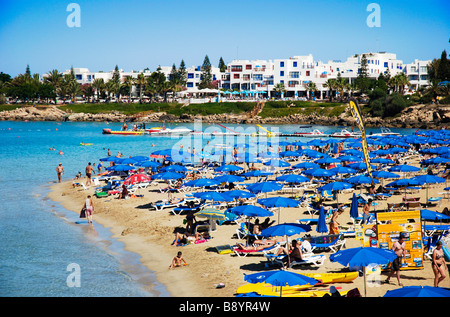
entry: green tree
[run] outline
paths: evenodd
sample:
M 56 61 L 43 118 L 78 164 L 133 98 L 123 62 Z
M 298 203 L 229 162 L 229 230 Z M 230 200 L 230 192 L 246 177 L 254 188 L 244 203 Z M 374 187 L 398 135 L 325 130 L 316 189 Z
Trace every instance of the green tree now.
M 226 71 L 227 69 L 227 67 L 222 57 L 221 56 L 219 62 L 218 67 L 222 73 Z
M 277 94 L 279 97 L 280 98 L 282 97 L 282 93 L 283 95 L 286 91 L 285 86 L 283 83 L 277 83 L 274 87 L 273 89 Z
M 124 80 L 124 81 L 123 85 L 127 88 L 129 96 L 129 101 L 131 104 L 131 100 L 132 90 L 134 85 L 136 81 L 132 76 L 126 76 Z
M 181 60 L 180 65 L 178 69 L 178 77 L 180 85 L 184 87 L 185 85 L 186 87 L 187 79 L 187 72 L 184 60 Z
M 312 100 L 312 95 L 316 90 L 317 92 L 317 88 L 315 83 L 311 82 L 309 82 L 308 84 L 307 82 L 306 89 L 308 92 L 309 99 Z
M 358 89 L 363 93 L 367 93 L 370 85 L 370 80 L 368 77 L 368 61 L 366 55 L 367 54 L 362 54 L 360 62 L 360 66 L 357 78 L 356 79 L 356 84 Z
M 447 54 L 445 50 L 441 53 L 441 57 L 438 66 L 436 70 L 436 77 L 441 81 L 449 81 L 450 79 L 450 63 L 448 59 L 447 58 Z
M 47 83 L 48 83 L 54 87 L 56 90 L 62 82 L 62 74 L 56 69 L 52 69 L 54 70 L 49 71 L 44 78 L 44 82 Z
M 105 83 L 103 78 L 97 78 L 93 80 L 92 86 L 95 90 L 97 97 L 97 102 L 99 102 L 100 98 L 101 93 L 102 94 L 106 87 Z
M 142 103 L 143 95 L 144 89 L 145 91 L 146 79 L 144 73 L 139 73 L 136 80 L 136 83 L 139 87 L 139 99 L 140 103 Z
M 202 67 L 202 71 L 199 85 L 199 89 L 212 88 L 213 88 L 211 84 L 212 83 L 211 64 L 208 55 L 206 55 L 204 59 Z
M 331 78 L 329 78 L 324 84 L 323 86 L 329 90 L 329 100 L 331 103 L 333 96 L 333 90 L 337 89 L 336 88 L 336 80 Z

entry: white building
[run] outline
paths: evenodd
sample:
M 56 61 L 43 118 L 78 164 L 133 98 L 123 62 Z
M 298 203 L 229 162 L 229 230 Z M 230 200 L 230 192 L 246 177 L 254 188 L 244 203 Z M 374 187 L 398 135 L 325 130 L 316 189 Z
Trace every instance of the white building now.
M 323 98 L 328 91 L 325 84 L 328 79 L 336 79 L 339 72 L 342 78 L 348 79 L 350 83 L 357 78 L 360 72 L 362 54 L 356 54 L 347 58 L 345 62 L 333 60 L 326 63 L 314 60 L 313 54 L 303 56 L 295 56 L 290 58 L 270 60 L 233 60 L 227 66 L 227 70 L 222 73 L 219 68 L 212 66 L 211 70 L 212 80 L 218 82 L 218 88 L 237 90 L 242 91 L 265 92 L 272 97 L 274 88 L 279 83 L 284 84 L 286 91 L 285 97 L 306 96 L 306 85 L 310 82 L 315 83 L 319 93 L 318 97 Z M 424 61 L 415 60 L 412 64 L 405 64 L 393 53 L 380 52 L 374 53 L 364 53 L 368 62 L 367 68 L 369 78 L 377 79 L 380 74 L 388 72 L 392 76 L 402 72 L 406 74 L 411 84 L 409 88 L 415 90 L 429 85 L 427 67 L 430 60 Z M 77 81 L 81 84 L 91 83 L 97 78 L 103 78 L 105 82 L 112 78 L 113 70 L 106 72 L 92 72 L 85 68 L 73 68 Z M 186 92 L 197 92 L 201 80 L 202 66 L 193 66 L 186 69 L 187 77 Z M 126 72 L 119 70 L 122 81 L 128 76 L 137 77 L 140 72 L 149 77 L 153 71 L 145 70 Z M 161 66 L 161 71 L 168 79 L 172 70 L 172 66 Z M 62 74 L 67 74 L 71 70 L 67 70 Z

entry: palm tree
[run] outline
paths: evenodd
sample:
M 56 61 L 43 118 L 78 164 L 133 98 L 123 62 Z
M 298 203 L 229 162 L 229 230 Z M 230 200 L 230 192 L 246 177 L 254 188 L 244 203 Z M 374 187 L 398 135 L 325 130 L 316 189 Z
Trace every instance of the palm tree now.
M 143 73 L 141 73 L 137 76 L 136 83 L 139 87 L 139 98 L 141 104 L 142 102 L 143 92 L 145 88 L 146 83 L 147 83 L 145 76 Z
M 119 98 L 120 90 L 120 83 L 118 84 L 116 80 L 112 80 L 112 79 L 106 82 L 106 89 L 108 92 L 108 97 L 112 94 L 116 96 L 118 102 Z
M 44 77 L 44 82 L 51 84 L 56 90 L 62 82 L 62 75 L 57 69 L 53 69 L 46 74 L 48 75 Z
M 83 84 L 81 87 L 81 93 L 83 93 L 87 98 L 87 102 L 90 103 L 90 98 L 95 94 L 95 90 L 93 86 L 93 84 Z
M 131 104 L 131 99 L 132 89 L 134 85 L 136 80 L 131 76 L 127 76 L 124 80 L 124 81 L 123 85 L 128 88 L 129 96 L 129 101 Z
M 397 74 L 396 77 L 398 77 L 398 83 L 400 91 L 400 94 L 404 94 L 404 92 L 405 86 L 409 86 L 410 84 L 408 78 L 404 72 Z
M 329 101 L 331 102 L 333 97 L 332 92 L 335 88 L 336 90 L 336 81 L 337 80 L 329 78 L 331 79 L 327 79 L 323 86 L 329 89 Z
M 93 80 L 92 86 L 95 90 L 97 95 L 97 102 L 99 102 L 99 97 L 101 93 L 105 90 L 106 86 L 103 78 L 98 78 Z
M 77 81 L 71 80 L 68 84 L 68 93 L 71 97 L 72 101 L 72 103 L 76 104 L 76 96 L 80 94 L 81 92 L 81 87 L 79 83 Z
M 316 91 L 317 91 L 317 87 L 315 83 L 311 82 L 310 82 L 306 84 L 306 89 L 308 92 L 309 98 L 311 101 L 312 97 L 312 93 Z
M 281 98 L 281 94 L 284 94 L 286 91 L 285 87 L 283 83 L 278 83 L 274 86 L 273 90 L 279 94 L 280 94 L 280 98 Z

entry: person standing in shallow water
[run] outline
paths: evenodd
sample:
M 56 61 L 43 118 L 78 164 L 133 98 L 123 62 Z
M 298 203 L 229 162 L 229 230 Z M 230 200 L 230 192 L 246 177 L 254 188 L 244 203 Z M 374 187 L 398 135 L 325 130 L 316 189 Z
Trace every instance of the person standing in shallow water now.
M 62 163 L 58 163 L 60 164 L 56 167 L 56 170 L 58 178 L 58 182 L 61 183 L 62 177 L 62 176 L 64 173 L 64 169 L 62 165 Z
M 92 200 L 91 195 L 88 195 L 85 201 L 86 214 L 87 220 L 88 218 L 88 223 L 92 223 L 92 217 L 94 208 Z

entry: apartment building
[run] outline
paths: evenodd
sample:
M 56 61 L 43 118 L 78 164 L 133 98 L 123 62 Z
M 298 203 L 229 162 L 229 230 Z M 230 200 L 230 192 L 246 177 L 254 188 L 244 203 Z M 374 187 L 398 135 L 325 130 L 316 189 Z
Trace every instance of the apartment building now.
M 389 73 L 392 77 L 401 72 L 406 74 L 411 84 L 409 88 L 415 90 L 429 85 L 427 67 L 430 60 L 422 61 L 417 59 L 409 64 L 404 64 L 402 60 L 397 59 L 396 53 L 379 52 L 358 54 L 348 57 L 346 61 L 332 60 L 325 62 L 315 60 L 312 54 L 281 59 L 267 60 L 234 60 L 228 63 L 226 72 L 220 72 L 219 68 L 212 66 L 211 70 L 212 80 L 218 82 L 218 89 L 227 89 L 265 93 L 270 97 L 274 95 L 274 87 L 278 84 L 284 84 L 286 91 L 284 97 L 301 97 L 307 95 L 307 84 L 311 82 L 315 83 L 319 94 L 318 98 L 323 98 L 327 93 L 326 80 L 331 79 L 336 79 L 339 73 L 342 78 L 348 79 L 350 83 L 356 79 L 361 70 L 361 59 L 363 54 L 367 57 L 367 70 L 369 78 L 376 78 L 383 73 Z M 103 72 L 92 72 L 85 68 L 73 68 L 77 80 L 80 84 L 91 83 L 97 78 L 103 78 L 105 82 L 112 78 L 113 71 Z M 202 66 L 193 66 L 186 69 L 187 75 L 186 92 L 197 92 L 201 80 L 202 72 Z M 122 81 L 128 76 L 137 77 L 140 72 L 149 77 L 152 72 L 148 69 L 137 71 L 126 72 L 119 70 Z M 161 70 L 168 79 L 172 70 L 172 66 L 160 66 Z M 64 74 L 71 71 L 67 70 Z

